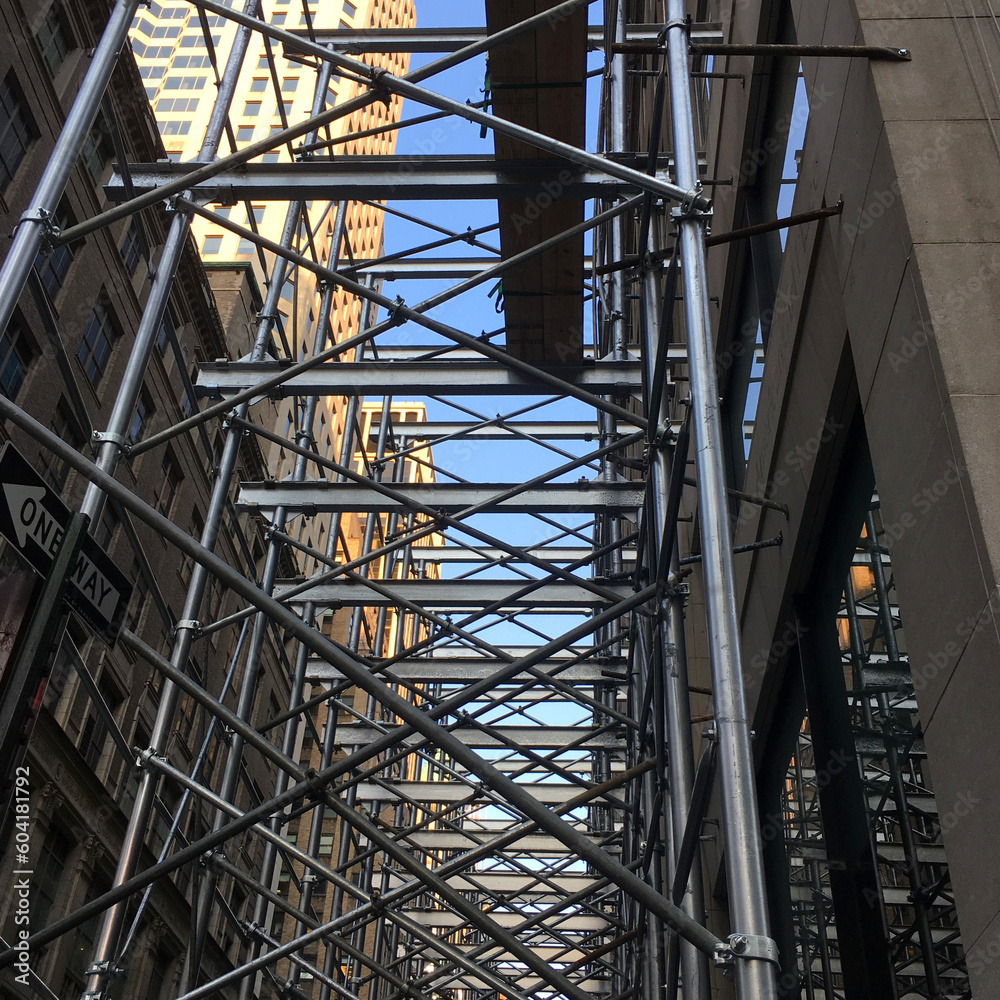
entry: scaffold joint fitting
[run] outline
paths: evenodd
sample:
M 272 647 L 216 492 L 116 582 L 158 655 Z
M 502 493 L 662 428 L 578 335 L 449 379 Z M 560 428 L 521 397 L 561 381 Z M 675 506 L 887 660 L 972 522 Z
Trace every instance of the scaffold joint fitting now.
M 726 943 L 722 943 L 716 948 L 717 954 L 720 949 L 727 950 L 732 958 L 758 960 L 770 962 L 776 966 L 780 964 L 777 944 L 774 940 L 765 936 L 734 933 L 730 935 Z
M 91 438 L 93 445 L 99 445 L 107 443 L 111 443 L 117 446 L 122 453 L 127 454 L 131 451 L 131 444 L 125 436 L 114 432 L 94 430 Z

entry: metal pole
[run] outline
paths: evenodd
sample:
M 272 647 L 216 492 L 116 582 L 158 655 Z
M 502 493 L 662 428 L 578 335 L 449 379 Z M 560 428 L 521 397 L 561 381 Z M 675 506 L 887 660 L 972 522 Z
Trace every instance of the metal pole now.
M 735 962 L 735 976 L 739 1000 L 773 1000 L 776 994 L 777 947 L 770 937 L 749 722 L 744 692 L 735 583 L 731 548 L 714 350 L 708 298 L 705 240 L 707 217 L 696 205 L 700 189 L 694 131 L 688 47 L 690 31 L 684 0 L 667 0 L 667 53 L 677 184 L 688 193 L 674 214 L 679 230 L 691 387 L 691 402 L 695 439 L 707 618 L 723 799 L 727 882 Z
M 670 795 L 667 799 L 675 859 L 683 838 L 694 784 L 694 752 L 692 743 L 684 619 L 684 597 L 673 588 L 669 588 L 660 605 L 660 626 L 658 630 L 664 676 Z M 683 475 L 683 468 L 674 470 L 673 449 L 664 443 L 652 449 L 652 529 L 658 565 L 669 565 L 673 573 L 677 573 L 676 533 L 665 522 L 671 507 L 670 488 L 672 475 Z M 651 426 L 661 427 L 670 416 L 668 395 L 665 385 L 654 387 L 653 381 L 659 376 L 655 365 L 660 339 L 669 334 L 658 326 L 662 295 L 657 271 L 648 268 L 643 274 L 643 312 L 644 356 L 651 398 L 658 400 L 658 413 L 647 413 Z M 686 942 L 681 943 L 681 964 L 686 1000 L 703 1000 L 709 988 L 708 960 Z M 704 894 L 700 863 L 696 860 L 691 870 L 682 906 L 693 919 L 704 921 Z M 657 219 L 651 219 L 650 244 L 653 249 L 657 241 Z M 673 311 L 674 302 L 667 302 L 666 309 Z M 670 552 L 662 553 L 664 545 L 670 546 Z
M 150 298 L 146 307 L 109 426 L 108 439 L 99 455 L 97 467 L 110 474 L 117 462 L 158 326 L 188 233 L 189 216 L 185 213 L 175 216 Z M 113 883 L 117 885 L 131 877 L 139 858 L 155 796 L 157 776 L 147 771 L 142 775 L 120 853 Z M 119 903 L 106 912 L 94 945 L 94 960 L 87 970 L 86 995 L 91 998 L 105 997 L 105 989 L 115 972 L 115 957 L 126 913 L 126 907 Z M 200 565 L 195 564 L 182 617 L 175 632 L 172 661 L 179 669 L 185 669 L 209 573 Z M 228 481 L 238 453 L 240 431 L 229 433 L 207 515 L 201 543 L 214 548 L 228 499 Z M 233 96 L 250 33 L 248 28 L 238 28 L 211 122 L 221 129 Z M 151 747 L 163 748 L 168 740 L 179 693 L 175 685 L 167 682 L 163 688 L 151 739 Z M 105 492 L 91 478 L 82 509 L 100 514 L 105 500 Z M 203 148 L 212 149 L 219 138 L 207 132 Z M 248 13 L 257 10 L 259 0 L 245 0 Z
M 70 110 L 60 130 L 44 171 L 27 209 L 22 215 L 0 271 L 0 331 L 5 330 L 19 299 L 75 164 L 83 144 L 94 122 L 104 94 L 140 0 L 118 0 L 115 6 Z

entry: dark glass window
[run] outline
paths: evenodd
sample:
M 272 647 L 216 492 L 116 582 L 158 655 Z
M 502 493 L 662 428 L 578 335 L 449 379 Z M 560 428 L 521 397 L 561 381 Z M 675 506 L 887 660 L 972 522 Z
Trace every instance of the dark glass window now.
M 78 449 L 84 444 L 84 438 L 65 399 L 59 398 L 50 428 L 60 439 Z M 67 462 L 56 455 L 41 448 L 37 466 L 41 475 L 57 493 L 61 493 L 65 486 L 70 468 Z
M 144 385 L 140 391 L 135 411 L 129 429 L 129 441 L 134 444 L 141 440 L 148 427 L 155 409 L 153 401 Z
M 19 315 L 15 315 L 8 324 L 7 328 L 0 337 L 0 391 L 10 399 L 16 399 L 31 363 L 37 352 L 32 339 L 23 320 Z
M 85 141 L 81 154 L 82 160 L 92 180 L 96 183 L 100 178 L 106 164 L 111 157 L 112 147 L 110 140 L 110 130 L 103 113 L 98 116 Z
M 165 516 L 169 516 L 177 489 L 183 477 L 176 459 L 169 446 L 164 452 L 161 464 L 161 476 L 154 500 L 154 506 Z
M 170 343 L 170 333 L 176 334 L 176 323 L 168 303 L 161 319 L 160 328 L 156 344 L 157 348 L 161 355 L 164 355 Z
M 141 237 L 137 221 L 133 218 L 126 232 L 123 244 L 120 249 L 121 256 L 126 269 L 131 277 L 135 275 L 141 256 Z
M 96 387 L 100 382 L 105 372 L 116 335 L 107 294 L 102 291 L 96 302 L 77 352 L 77 356 L 92 386 Z
M 72 34 L 66 19 L 65 13 L 60 3 L 54 1 L 49 8 L 35 37 L 43 60 L 51 76 L 55 77 L 63 64 L 67 55 L 74 47 Z
M 5 190 L 13 178 L 26 153 L 35 132 L 34 126 L 28 114 L 23 97 L 17 88 L 11 71 L 0 84 L 0 191 Z
M 30 920 L 33 927 L 44 927 L 52 909 L 72 846 L 69 840 L 59 829 L 52 827 L 47 833 L 38 856 L 34 863 L 34 876 L 32 882 Z
M 40 280 L 50 299 L 54 301 L 64 282 L 74 256 L 67 245 L 60 244 L 47 251 L 41 251 L 37 254 L 34 266 Z M 54 225 L 61 230 L 69 227 L 73 221 L 67 204 L 64 198 L 53 218 Z

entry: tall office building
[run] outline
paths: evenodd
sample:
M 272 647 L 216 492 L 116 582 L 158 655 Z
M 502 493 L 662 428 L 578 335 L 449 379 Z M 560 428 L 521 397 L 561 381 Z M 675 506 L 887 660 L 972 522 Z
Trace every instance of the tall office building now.
M 218 15 L 207 15 L 203 24 L 196 7 L 186 4 L 173 6 L 154 2 L 135 16 L 131 33 L 132 47 L 169 159 L 178 163 L 197 159 L 216 98 L 218 75 L 224 73 L 239 25 Z M 333 73 L 322 92 L 315 63 L 285 51 L 282 44 L 253 32 L 242 64 L 230 114 L 236 150 L 258 141 L 358 94 L 363 89 L 355 80 Z M 343 204 L 323 198 L 306 201 L 294 226 L 293 248 L 323 266 L 335 266 L 338 252 L 342 263 L 375 257 L 381 252 L 383 215 L 377 204 L 354 200 Z M 271 25 L 308 36 L 319 29 L 412 27 L 416 21 L 413 0 L 310 0 L 307 6 L 284 0 L 263 0 L 258 14 Z M 283 356 L 301 359 L 313 353 L 320 327 L 321 293 L 315 273 L 303 267 L 287 269 L 277 304 L 275 347 Z M 397 99 L 374 103 L 335 122 L 315 137 L 317 148 L 304 158 L 325 158 L 332 155 L 384 155 L 394 152 L 396 131 L 379 129 L 399 120 L 401 101 Z M 195 217 L 191 228 L 205 264 L 240 262 L 250 265 L 262 289 L 275 273 L 275 254 L 259 253 L 254 243 L 205 218 Z M 212 204 L 213 213 L 277 242 L 288 223 L 287 204 L 261 200 L 232 205 Z M 345 418 L 338 401 L 324 396 L 318 403 L 314 432 L 316 447 L 323 456 L 339 460 Z M 334 288 L 329 316 L 331 338 L 335 343 L 359 331 L 363 320 L 361 300 Z M 279 480 L 291 473 L 295 458 L 278 444 L 264 445 L 269 473 Z M 322 518 L 298 524 L 302 542 L 321 548 L 330 520 Z M 292 398 L 280 403 L 276 429 L 292 441 L 298 421 Z M 297 141 L 261 155 L 255 162 L 279 164 L 302 158 Z M 371 56 L 373 63 L 395 73 L 406 72 L 407 54 Z M 224 138 L 219 155 L 233 151 Z M 218 296 L 227 294 L 216 284 Z

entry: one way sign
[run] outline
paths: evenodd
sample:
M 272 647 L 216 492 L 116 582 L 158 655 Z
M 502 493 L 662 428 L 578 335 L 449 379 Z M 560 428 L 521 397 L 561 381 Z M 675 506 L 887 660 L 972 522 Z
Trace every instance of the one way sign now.
M 22 455 L 8 441 L 0 456 L 0 532 L 43 577 L 47 574 L 58 551 L 64 530 L 70 518 L 70 511 L 40 477 Z M 116 642 L 132 589 L 131 584 L 94 540 L 87 534 L 70 572 L 67 601 L 110 646 Z

